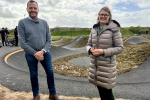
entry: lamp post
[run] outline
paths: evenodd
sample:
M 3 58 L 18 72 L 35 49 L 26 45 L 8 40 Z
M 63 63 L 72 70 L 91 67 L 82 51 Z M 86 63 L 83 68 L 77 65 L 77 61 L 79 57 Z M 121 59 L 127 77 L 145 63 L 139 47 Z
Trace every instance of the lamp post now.
M 9 24 L 9 30 L 10 28 L 10 21 L 5 20 L 5 22 Z
M 14 28 L 15 26 L 15 22 L 17 21 L 14 21 Z

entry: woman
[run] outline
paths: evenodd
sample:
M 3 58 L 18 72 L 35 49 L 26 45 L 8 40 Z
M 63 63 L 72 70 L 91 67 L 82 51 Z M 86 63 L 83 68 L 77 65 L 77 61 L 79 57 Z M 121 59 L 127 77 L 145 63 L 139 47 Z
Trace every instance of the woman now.
M 99 11 L 99 15 L 97 19 L 97 24 L 94 25 L 91 31 L 91 32 L 87 45 L 87 50 L 90 55 L 91 61 L 89 71 L 89 82 L 97 86 L 100 96 L 101 100 L 114 100 L 114 97 L 112 92 L 112 88 L 115 87 L 116 79 L 116 73 L 117 75 L 116 66 L 116 55 L 122 52 L 123 48 L 123 45 L 122 36 L 120 32 L 120 25 L 117 21 L 113 20 L 112 19 L 112 15 L 108 7 L 104 7 Z

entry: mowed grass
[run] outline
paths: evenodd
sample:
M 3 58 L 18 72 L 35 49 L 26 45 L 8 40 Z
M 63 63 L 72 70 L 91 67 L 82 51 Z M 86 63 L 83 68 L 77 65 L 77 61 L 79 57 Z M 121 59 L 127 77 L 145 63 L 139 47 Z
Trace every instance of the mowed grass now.
M 150 56 L 150 51 L 149 53 L 150 47 L 150 43 L 145 42 L 147 43 L 132 44 L 125 42 L 125 40 L 127 40 L 128 39 L 124 39 L 124 51 L 123 49 L 122 53 L 118 54 L 116 57 L 117 69 L 117 73 L 120 74 L 127 72 L 133 69 L 138 67 L 140 65 Z M 83 67 L 75 66 L 67 62 L 70 60 L 74 58 L 83 57 L 88 57 L 90 56 L 86 53 L 82 53 L 84 54 L 79 54 L 65 57 L 54 61 L 53 62 L 54 71 L 57 73 L 68 76 L 77 77 L 88 77 L 88 75 L 89 67 Z M 148 38 L 150 36 L 146 35 L 148 36 L 144 36 Z M 129 36 L 128 38 L 132 37 L 133 36 Z
M 9 39 L 14 38 L 14 34 L 8 34 Z M 0 35 L 0 40 L 1 38 L 1 33 Z
M 60 39 L 62 38 L 59 36 L 52 36 L 52 41 L 56 41 Z
M 70 37 L 74 36 L 87 35 L 91 34 L 90 33 L 90 30 L 76 30 L 72 31 L 64 31 L 52 32 L 51 35 L 54 36 L 72 36 Z

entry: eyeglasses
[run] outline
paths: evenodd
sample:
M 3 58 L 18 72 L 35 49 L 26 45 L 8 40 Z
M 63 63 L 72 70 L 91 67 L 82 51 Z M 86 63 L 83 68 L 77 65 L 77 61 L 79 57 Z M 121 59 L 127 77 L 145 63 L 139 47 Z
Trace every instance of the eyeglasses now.
M 110 15 L 106 14 L 99 14 L 99 16 L 100 16 L 103 17 L 101 16 L 107 17 Z

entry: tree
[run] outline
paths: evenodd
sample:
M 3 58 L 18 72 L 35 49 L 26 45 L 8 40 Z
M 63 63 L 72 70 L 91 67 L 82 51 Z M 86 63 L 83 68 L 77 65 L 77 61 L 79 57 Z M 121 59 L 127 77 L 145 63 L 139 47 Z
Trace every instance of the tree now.
M 135 27 L 131 26 L 128 30 L 136 34 L 140 31 L 141 31 L 142 28 L 139 26 Z

